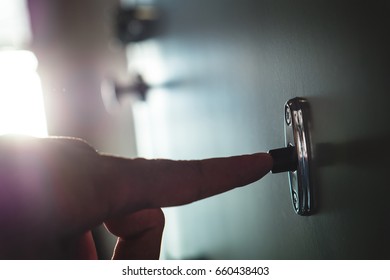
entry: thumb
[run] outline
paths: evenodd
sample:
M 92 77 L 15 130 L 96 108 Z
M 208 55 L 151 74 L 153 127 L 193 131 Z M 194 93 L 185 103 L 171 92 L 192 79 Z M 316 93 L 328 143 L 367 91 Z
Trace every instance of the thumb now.
M 118 218 L 105 222 L 106 227 L 110 232 L 118 237 L 118 238 L 112 259 L 158 259 L 160 254 L 161 243 L 164 225 L 165 221 L 163 211 L 159 208 L 155 209 L 146 209 Z

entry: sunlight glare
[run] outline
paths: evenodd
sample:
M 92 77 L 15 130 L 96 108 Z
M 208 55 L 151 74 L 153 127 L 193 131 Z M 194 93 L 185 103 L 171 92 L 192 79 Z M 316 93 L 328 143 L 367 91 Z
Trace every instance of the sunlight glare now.
M 9 134 L 20 134 L 40 137 L 44 137 L 48 135 L 44 105 L 40 79 L 36 71 L 38 62 L 35 56 L 32 52 L 19 50 L 6 50 L 0 52 L 0 135 Z

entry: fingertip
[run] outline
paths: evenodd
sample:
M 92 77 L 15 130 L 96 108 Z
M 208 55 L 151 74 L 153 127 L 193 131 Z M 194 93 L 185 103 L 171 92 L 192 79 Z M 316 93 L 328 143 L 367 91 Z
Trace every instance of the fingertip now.
M 264 153 L 265 161 L 267 165 L 267 167 L 269 170 L 270 172 L 273 167 L 274 161 L 272 156 L 268 153 Z
M 262 152 L 263 153 L 258 153 L 254 154 L 258 159 L 259 172 L 263 172 L 263 176 L 267 174 L 272 170 L 273 166 L 273 160 L 272 156 L 268 153 Z

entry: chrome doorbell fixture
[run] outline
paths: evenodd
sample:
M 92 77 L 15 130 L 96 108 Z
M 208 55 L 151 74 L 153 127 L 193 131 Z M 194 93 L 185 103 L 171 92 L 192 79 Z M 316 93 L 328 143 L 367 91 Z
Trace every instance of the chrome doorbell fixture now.
M 272 173 L 288 172 L 291 196 L 293 207 L 296 213 L 300 215 L 309 215 L 313 213 L 313 203 L 312 164 L 312 149 L 310 135 L 310 124 L 311 118 L 309 102 L 306 99 L 297 97 L 286 102 L 284 109 L 285 131 L 285 141 L 286 147 L 269 151 L 274 160 Z

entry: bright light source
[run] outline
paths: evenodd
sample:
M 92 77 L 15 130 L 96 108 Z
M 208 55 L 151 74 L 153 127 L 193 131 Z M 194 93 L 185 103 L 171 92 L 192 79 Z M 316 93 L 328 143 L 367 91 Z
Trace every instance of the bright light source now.
M 12 46 L 19 47 L 25 45 L 31 40 L 31 33 L 29 19 L 29 14 L 26 0 L 0 0 L 0 46 Z
M 34 53 L 27 51 L 22 51 L 9 50 L 5 51 L 0 51 L 0 135 L 7 134 L 21 134 L 42 137 L 47 136 L 47 126 L 40 80 L 36 71 L 38 63 Z

